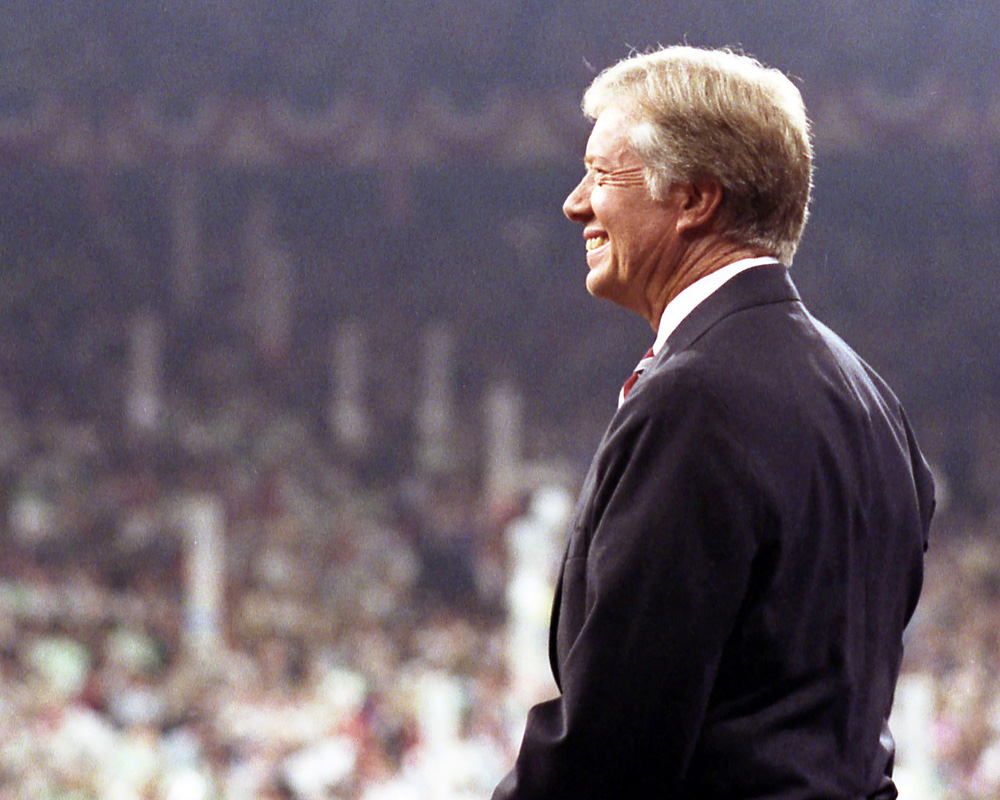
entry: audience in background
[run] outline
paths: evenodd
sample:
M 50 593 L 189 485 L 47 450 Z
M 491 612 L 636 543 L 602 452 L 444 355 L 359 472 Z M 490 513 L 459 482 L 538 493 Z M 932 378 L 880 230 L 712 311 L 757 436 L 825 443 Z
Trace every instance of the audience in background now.
M 0 233 L 0 800 L 55 797 L 131 800 L 285 799 L 416 800 L 484 797 L 510 765 L 530 698 L 509 670 L 510 529 L 530 516 L 526 495 L 490 496 L 483 471 L 483 396 L 495 381 L 514 381 L 526 397 L 524 457 L 538 476 L 564 476 L 571 491 L 648 331 L 596 317 L 580 285 L 576 238 L 554 211 L 581 167 L 556 161 L 527 174 L 512 167 L 471 169 L 467 161 L 420 165 L 409 185 L 390 186 L 407 213 L 387 221 L 381 179 L 369 168 L 203 175 L 200 279 L 192 304 L 177 307 L 161 176 L 149 168 L 108 176 L 97 204 L 84 178 L 4 152 Z M 901 794 L 916 800 L 977 800 L 1000 795 L 1000 563 L 995 556 L 1000 502 L 1000 367 L 989 291 L 1000 251 L 995 191 L 966 203 L 968 179 L 951 154 L 930 144 L 919 152 L 820 153 L 814 216 L 795 265 L 797 282 L 819 316 L 830 322 L 898 388 L 940 478 L 942 510 L 934 526 L 925 593 L 911 628 L 895 712 Z M 73 98 L 95 124 L 125 97 L 164 90 L 181 116 L 198 96 L 279 90 L 305 107 L 322 107 L 345 89 L 362 94 L 389 121 L 408 118 L 416 80 L 443 91 L 457 109 L 473 112 L 503 83 L 538 94 L 622 55 L 614 42 L 630 33 L 594 26 L 585 4 L 394 3 L 393 14 L 360 2 L 331 17 L 328 3 L 307 2 L 282 15 L 268 2 L 163 5 L 135 0 L 88 5 L 49 0 L 14 0 L 0 24 L 0 112 L 13 119 L 49 92 Z M 805 90 L 868 81 L 902 97 L 919 78 L 928 49 L 976 103 L 995 99 L 997 9 L 958 2 L 947 15 L 913 0 L 898 0 L 872 20 L 859 3 L 827 2 L 821 13 L 781 2 L 760 15 L 709 2 L 659 20 L 639 1 L 631 14 L 661 40 L 757 42 L 754 53 L 803 77 Z M 225 517 L 224 642 L 210 655 L 191 647 L 186 544 L 175 513 L 177 500 L 196 493 L 218 499 Z M 419 331 L 443 319 L 457 333 L 451 468 L 429 473 L 418 450 Z M 242 230 L 261 191 L 275 199 L 272 235 L 287 283 L 273 305 L 294 309 L 278 357 L 256 340 L 254 275 Z M 331 337 L 344 320 L 361 320 L 370 346 L 363 396 L 369 427 L 356 448 L 344 448 L 330 428 Z M 163 334 L 162 394 L 144 429 L 128 424 L 131 331 L 139 311 L 159 321 Z M 820 42 L 803 34 L 813 17 L 827 20 Z

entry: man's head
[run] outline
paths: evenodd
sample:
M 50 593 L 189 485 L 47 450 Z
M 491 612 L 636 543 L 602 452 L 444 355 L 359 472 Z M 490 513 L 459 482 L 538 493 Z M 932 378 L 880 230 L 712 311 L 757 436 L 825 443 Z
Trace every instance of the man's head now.
M 582 99 L 584 112 L 595 121 L 611 107 L 628 109 L 633 119 L 626 136 L 643 169 L 652 198 L 664 201 L 673 185 L 704 180 L 716 181 L 723 192 L 714 215 L 714 230 L 741 245 L 758 247 L 790 265 L 806 222 L 812 177 L 812 153 L 808 122 L 801 95 L 792 82 L 780 72 L 763 66 L 752 58 L 725 51 L 678 46 L 628 58 L 599 74 Z

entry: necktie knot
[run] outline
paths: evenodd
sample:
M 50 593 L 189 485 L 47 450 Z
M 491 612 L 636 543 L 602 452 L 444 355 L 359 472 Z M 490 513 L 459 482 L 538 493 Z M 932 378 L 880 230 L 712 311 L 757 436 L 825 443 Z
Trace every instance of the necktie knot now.
M 639 361 L 631 375 L 626 380 L 623 385 L 619 395 L 619 405 L 620 407 L 637 381 L 639 377 L 652 363 L 654 359 L 654 352 L 651 346 Z

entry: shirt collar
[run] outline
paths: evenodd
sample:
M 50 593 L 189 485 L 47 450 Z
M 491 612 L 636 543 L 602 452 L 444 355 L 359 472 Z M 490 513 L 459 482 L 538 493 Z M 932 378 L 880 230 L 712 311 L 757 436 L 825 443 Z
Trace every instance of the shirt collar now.
M 667 304 L 661 316 L 656 338 L 652 347 L 654 355 L 659 353 L 669 336 L 692 310 L 733 277 L 749 268 L 769 264 L 778 264 L 778 260 L 772 257 L 758 257 L 738 260 L 706 275 L 684 289 Z

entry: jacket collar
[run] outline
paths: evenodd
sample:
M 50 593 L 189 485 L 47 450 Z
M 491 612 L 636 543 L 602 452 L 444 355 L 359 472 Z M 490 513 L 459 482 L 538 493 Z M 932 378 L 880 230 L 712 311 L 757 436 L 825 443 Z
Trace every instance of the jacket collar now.
M 748 308 L 780 302 L 801 301 L 800 295 L 792 281 L 787 267 L 779 264 L 768 264 L 745 270 L 729 280 L 691 311 L 669 336 L 657 357 L 658 362 L 670 355 L 687 349 L 710 328 L 729 315 Z

